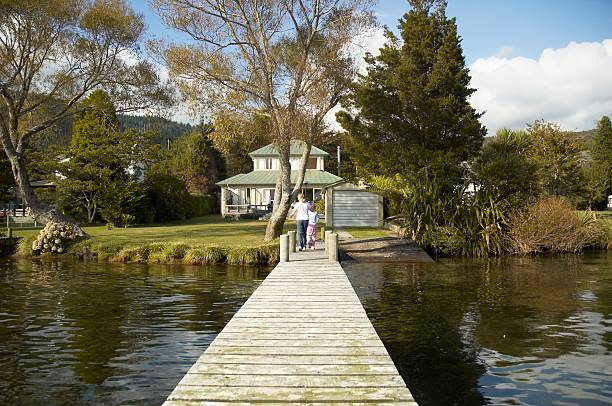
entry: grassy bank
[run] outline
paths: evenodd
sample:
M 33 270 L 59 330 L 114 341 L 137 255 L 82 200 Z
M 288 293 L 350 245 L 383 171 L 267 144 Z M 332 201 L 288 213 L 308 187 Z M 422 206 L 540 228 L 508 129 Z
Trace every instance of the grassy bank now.
M 368 227 L 345 227 L 343 228 L 355 238 L 378 238 L 383 237 L 394 236 L 394 234 L 388 230 Z
M 67 254 L 90 257 L 96 257 L 100 260 L 128 262 L 171 263 L 179 263 L 196 264 L 225 262 L 231 264 L 272 264 L 278 262 L 278 241 L 264 244 L 263 239 L 267 222 L 253 220 L 227 221 L 216 214 L 175 223 L 170 223 L 109 229 L 103 225 L 87 226 L 83 228 L 90 237 L 72 244 Z M 14 236 L 23 237 L 20 245 L 19 254 L 23 256 L 31 255 L 31 244 L 38 234 L 39 230 L 23 230 L 15 229 Z M 287 231 L 295 226 L 290 221 L 286 225 Z

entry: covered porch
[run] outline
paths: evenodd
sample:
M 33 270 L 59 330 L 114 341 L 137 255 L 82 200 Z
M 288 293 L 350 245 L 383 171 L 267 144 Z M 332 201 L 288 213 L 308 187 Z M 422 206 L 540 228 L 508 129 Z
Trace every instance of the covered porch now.
M 230 215 L 262 215 L 272 212 L 273 203 L 275 199 L 275 188 L 278 171 L 270 170 L 263 171 L 253 171 L 249 173 L 237 175 L 216 183 L 221 189 L 221 213 L 224 217 Z M 327 185 L 341 180 L 341 178 L 322 170 L 306 170 L 305 177 L 302 190 L 307 201 L 314 201 L 320 199 L 322 194 L 322 189 Z M 293 186 L 297 178 L 297 171 L 291 171 L 291 182 Z
M 222 216 L 243 214 L 248 215 L 264 215 L 272 212 L 273 203 L 274 201 L 275 189 L 271 187 L 235 187 L 223 186 L 221 189 L 221 212 Z M 322 187 L 309 187 L 305 186 L 302 190 L 307 201 L 314 201 L 321 198 Z

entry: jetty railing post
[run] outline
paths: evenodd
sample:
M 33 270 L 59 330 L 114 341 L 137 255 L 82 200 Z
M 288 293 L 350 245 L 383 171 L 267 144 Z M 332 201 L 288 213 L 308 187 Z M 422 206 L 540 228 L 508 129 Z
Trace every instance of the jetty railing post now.
M 325 240 L 325 254 L 328 255 L 329 251 L 329 242 L 330 234 L 333 232 L 329 230 L 326 230 L 325 233 L 324 242 Z
M 289 248 L 290 252 L 296 252 L 296 231 L 288 231 L 289 243 Z
M 336 233 L 330 233 L 330 235 L 328 235 L 328 254 L 329 262 L 337 262 L 338 260 L 338 234 Z
M 284 234 L 280 236 L 280 262 L 289 262 L 289 247 L 290 243 L 288 234 Z

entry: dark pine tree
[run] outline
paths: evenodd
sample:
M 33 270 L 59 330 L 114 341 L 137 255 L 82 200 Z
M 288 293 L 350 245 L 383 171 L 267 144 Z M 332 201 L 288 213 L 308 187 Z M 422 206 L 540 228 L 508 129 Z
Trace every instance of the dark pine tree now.
M 597 131 L 593 139 L 593 143 L 591 149 L 592 159 L 598 175 L 600 178 L 601 186 L 604 190 L 605 197 L 612 193 L 612 122 L 608 116 L 603 116 L 598 123 Z
M 400 20 L 401 40 L 387 29 L 386 35 L 389 41 L 380 51 L 378 56 L 367 55 L 366 60 L 368 64 L 367 74 L 360 77 L 344 104 L 348 111 L 338 113 L 337 118 L 348 134 L 350 155 L 361 176 L 387 175 L 392 176 L 399 173 L 409 177 L 419 173 L 428 177 L 435 177 L 449 184 L 458 182 L 460 173 L 460 163 L 475 155 L 480 148 L 486 131 L 479 121 L 480 116 L 469 103 L 469 97 L 475 90 L 469 87 L 470 77 L 464 59 L 455 19 L 450 19 L 445 16 L 446 1 L 410 0 L 411 10 Z

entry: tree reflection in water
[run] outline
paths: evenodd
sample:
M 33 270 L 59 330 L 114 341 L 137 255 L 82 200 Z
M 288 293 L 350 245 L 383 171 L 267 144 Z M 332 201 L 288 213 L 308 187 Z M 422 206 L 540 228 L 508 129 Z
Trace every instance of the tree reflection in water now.
M 612 402 L 611 347 L 612 255 L 604 253 L 573 257 L 537 258 L 511 258 L 488 260 L 445 260 L 433 265 L 371 264 L 343 264 L 374 325 L 407 383 L 420 405 L 507 403 L 547 404 L 558 402 L 601 404 Z
M 194 267 L 44 261 L 0 261 L 0 385 L 0 404 L 160 404 L 192 364 L 267 274 L 268 270 L 239 267 Z

